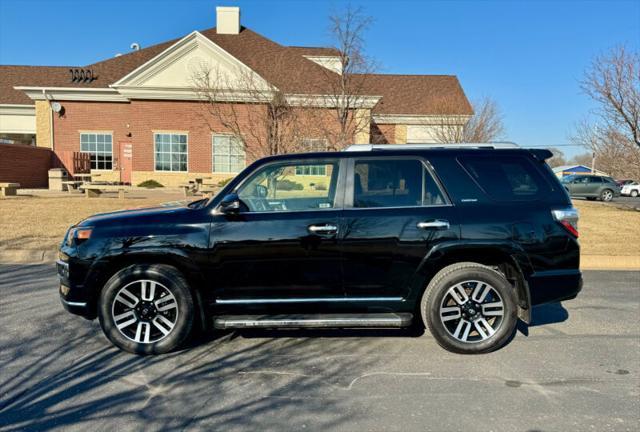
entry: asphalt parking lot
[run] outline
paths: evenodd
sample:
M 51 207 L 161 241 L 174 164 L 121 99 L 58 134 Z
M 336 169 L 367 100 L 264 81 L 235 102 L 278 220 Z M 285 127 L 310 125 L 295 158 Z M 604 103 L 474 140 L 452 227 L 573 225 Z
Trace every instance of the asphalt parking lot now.
M 66 314 L 57 300 L 55 268 L 51 265 L 5 266 L 0 266 L 0 431 L 45 430 L 241 430 L 448 431 L 566 431 L 570 430 L 637 431 L 640 420 L 640 272 L 585 272 L 585 288 L 577 300 L 536 308 L 534 326 L 522 327 L 512 342 L 500 351 L 482 356 L 458 356 L 440 349 L 429 335 L 418 337 L 407 331 L 253 331 L 220 335 L 168 356 L 142 358 L 120 352 L 107 342 L 96 323 Z

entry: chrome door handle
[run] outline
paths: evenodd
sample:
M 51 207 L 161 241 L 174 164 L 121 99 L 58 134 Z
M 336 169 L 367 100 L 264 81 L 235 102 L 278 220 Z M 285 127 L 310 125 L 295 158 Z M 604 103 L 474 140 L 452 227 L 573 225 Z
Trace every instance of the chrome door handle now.
M 316 234 L 333 234 L 337 233 L 338 229 L 339 228 L 335 225 L 329 224 L 326 224 L 322 225 L 312 225 L 308 226 L 308 230 L 313 233 Z
M 433 220 L 429 221 L 419 222 L 417 225 L 418 228 L 423 229 L 449 229 L 450 227 L 450 223 L 446 220 Z

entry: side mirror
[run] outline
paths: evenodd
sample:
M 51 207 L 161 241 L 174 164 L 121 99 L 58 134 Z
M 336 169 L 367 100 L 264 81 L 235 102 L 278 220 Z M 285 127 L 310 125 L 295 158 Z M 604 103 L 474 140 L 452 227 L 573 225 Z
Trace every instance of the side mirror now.
M 241 203 L 239 198 L 236 193 L 232 193 L 225 196 L 222 200 L 219 205 L 219 209 L 220 213 L 227 214 L 235 214 L 239 213 L 241 207 Z

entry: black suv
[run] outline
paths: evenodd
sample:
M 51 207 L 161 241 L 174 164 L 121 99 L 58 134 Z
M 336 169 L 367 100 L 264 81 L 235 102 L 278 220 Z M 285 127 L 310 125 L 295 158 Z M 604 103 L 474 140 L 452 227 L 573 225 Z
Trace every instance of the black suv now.
M 264 158 L 248 166 L 215 197 L 181 206 L 125 211 L 95 215 L 70 228 L 61 245 L 58 265 L 61 301 L 68 311 L 99 321 L 106 336 L 121 349 L 141 354 L 164 353 L 181 345 L 195 328 L 206 329 L 211 322 L 215 328 L 299 327 L 404 327 L 424 324 L 443 348 L 460 353 L 483 353 L 499 348 L 513 336 L 518 318 L 529 323 L 532 305 L 574 298 L 582 287 L 576 213 L 564 188 L 544 161 L 553 155 L 548 151 L 464 145 L 446 148 L 421 145 L 350 146 L 349 151 L 285 155 Z

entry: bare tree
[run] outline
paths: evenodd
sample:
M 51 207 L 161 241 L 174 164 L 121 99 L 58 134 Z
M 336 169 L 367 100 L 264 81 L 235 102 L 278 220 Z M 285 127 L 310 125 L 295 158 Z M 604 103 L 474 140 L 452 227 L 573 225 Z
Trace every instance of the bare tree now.
M 323 130 L 323 134 L 328 140 L 332 149 L 340 149 L 353 142 L 354 137 L 361 132 L 369 132 L 370 124 L 370 116 L 362 110 L 367 98 L 367 89 L 368 75 L 376 70 L 376 63 L 364 53 L 364 34 L 371 24 L 372 18 L 364 14 L 363 9 L 349 6 L 346 9 L 330 16 L 329 30 L 332 37 L 339 61 L 335 70 L 323 69 L 324 80 L 318 83 L 318 94 L 324 94 L 331 113 L 329 121 L 319 122 Z M 327 115 L 321 109 L 316 112 L 322 116 Z
M 587 148 L 594 157 L 596 168 L 618 178 L 640 178 L 640 53 L 628 51 L 625 47 L 616 47 L 607 54 L 596 57 L 587 71 L 581 85 L 582 90 L 596 102 L 593 121 L 584 120 L 577 125 L 571 139 L 576 144 Z
M 593 159 L 593 154 L 588 152 L 576 155 L 569 159 L 568 163 L 572 164 L 588 166 L 591 166 Z
M 593 125 L 585 121 L 578 125 L 571 139 L 575 143 L 591 150 L 592 160 L 588 165 L 595 165 L 591 167 L 597 169 L 617 178 L 640 178 L 640 148 L 625 135 L 620 133 L 609 126 L 602 128 L 597 125 Z
M 297 110 L 289 103 L 285 94 L 274 86 L 266 82 L 251 70 L 239 68 L 231 73 L 204 63 L 192 70 L 191 79 L 193 89 L 201 100 L 200 109 L 196 114 L 202 118 L 213 132 L 226 132 L 235 136 L 247 155 L 254 158 L 297 151 L 300 145 Z M 281 63 L 278 58 L 273 58 L 274 64 Z
M 598 106 L 596 112 L 600 129 L 614 131 L 621 139 L 633 142 L 640 148 L 640 53 L 627 50 L 624 46 L 613 48 L 607 55 L 595 57 L 581 84 L 582 90 L 596 102 Z
M 461 143 L 465 142 L 478 143 L 492 142 L 503 138 L 505 131 L 503 121 L 503 117 L 496 102 L 490 98 L 483 98 L 473 104 L 474 114 L 465 124 L 461 116 L 451 116 L 443 115 L 434 129 L 434 135 L 439 142 L 448 143 Z M 442 107 L 441 112 L 451 112 L 446 107 Z

